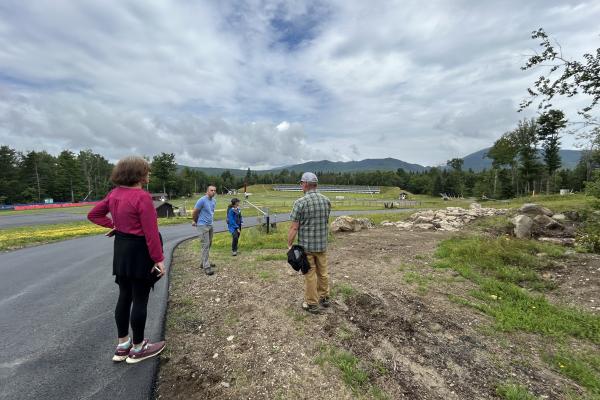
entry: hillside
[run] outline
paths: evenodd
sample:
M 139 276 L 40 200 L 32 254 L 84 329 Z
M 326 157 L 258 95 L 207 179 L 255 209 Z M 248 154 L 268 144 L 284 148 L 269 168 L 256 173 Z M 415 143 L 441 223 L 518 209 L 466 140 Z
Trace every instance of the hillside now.
M 480 171 L 484 169 L 490 169 L 492 165 L 492 159 L 485 157 L 490 148 L 486 148 L 470 154 L 463 158 L 464 162 L 463 169 L 466 170 L 471 169 L 474 171 Z M 581 150 L 569 150 L 565 149 L 560 151 L 560 155 L 562 160 L 562 168 L 570 169 L 574 169 L 581 157 Z M 540 156 L 541 158 L 541 151 Z

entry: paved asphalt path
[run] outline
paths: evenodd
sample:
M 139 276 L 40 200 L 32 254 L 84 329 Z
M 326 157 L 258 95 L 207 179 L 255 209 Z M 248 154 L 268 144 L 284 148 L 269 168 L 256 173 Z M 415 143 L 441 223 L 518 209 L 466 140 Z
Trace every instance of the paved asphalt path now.
M 71 222 L 76 221 L 83 221 L 87 219 L 87 213 L 76 213 L 53 211 L 55 212 L 49 212 L 14 214 L 5 214 L 0 211 L 0 229 L 22 226 L 27 226 L 45 224 L 54 224 Z
M 130 400 L 151 398 L 159 359 L 154 359 L 134 365 L 111 362 L 116 332 L 113 313 L 119 289 L 111 276 L 112 264 L 113 240 L 100 235 L 33 247 L 0 254 L 0 399 L 114 399 L 118 397 Z M 148 317 L 145 336 L 154 342 L 164 337 L 164 323 L 168 294 L 168 279 L 161 279 L 151 293 L 148 308 Z M 170 264 L 172 252 L 177 244 L 196 235 L 195 229 L 188 224 L 160 227 L 164 242 L 166 265 Z M 225 231 L 224 221 L 215 221 L 215 232 Z M 278 222 L 286 221 L 290 216 L 280 213 L 274 219 Z M 244 226 L 256 225 L 256 218 L 247 217 Z M 347 212 L 331 212 L 335 215 L 364 213 L 355 211 Z

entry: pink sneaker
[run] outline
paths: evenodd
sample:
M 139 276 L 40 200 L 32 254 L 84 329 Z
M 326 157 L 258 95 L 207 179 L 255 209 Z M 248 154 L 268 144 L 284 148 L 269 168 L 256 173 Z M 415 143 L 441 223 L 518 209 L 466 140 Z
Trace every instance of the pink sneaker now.
M 119 362 L 126 360 L 132 347 L 132 344 L 130 340 L 128 347 L 123 347 L 117 346 L 116 350 L 112 359 L 112 361 Z
M 165 341 L 161 341 L 154 343 L 150 343 L 147 338 L 143 340 L 141 350 L 137 351 L 132 347 L 125 361 L 129 364 L 133 364 L 158 355 L 163 351 L 166 345 Z

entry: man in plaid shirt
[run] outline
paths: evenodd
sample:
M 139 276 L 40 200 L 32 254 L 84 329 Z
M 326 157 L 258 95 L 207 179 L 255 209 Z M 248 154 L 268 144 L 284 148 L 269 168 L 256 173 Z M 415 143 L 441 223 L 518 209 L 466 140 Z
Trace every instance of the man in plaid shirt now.
M 317 315 L 320 311 L 319 306 L 330 307 L 329 293 L 330 294 L 327 264 L 327 256 L 328 220 L 331 208 L 329 199 L 316 191 L 318 182 L 317 175 L 307 172 L 302 175 L 301 184 L 304 196 L 295 201 L 290 217 L 292 221 L 288 234 L 288 248 L 291 248 L 298 234 L 298 244 L 304 248 L 311 268 L 305 275 L 305 300 L 302 306 L 307 311 Z

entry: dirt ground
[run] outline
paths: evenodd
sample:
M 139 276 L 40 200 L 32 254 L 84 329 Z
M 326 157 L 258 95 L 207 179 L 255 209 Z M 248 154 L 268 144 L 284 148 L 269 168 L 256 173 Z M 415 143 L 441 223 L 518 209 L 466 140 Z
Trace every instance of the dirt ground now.
M 499 383 L 511 382 L 519 384 L 543 399 L 565 399 L 565 393 L 578 394 L 584 393 L 576 384 L 553 371 L 541 358 L 545 350 L 555 345 L 551 339 L 532 334 L 495 332 L 489 317 L 451 300 L 452 295 L 464 296 L 475 286 L 452 271 L 431 268 L 432 256 L 438 242 L 449 237 L 449 233 L 400 231 L 393 227 L 379 227 L 368 231 L 336 235 L 328 253 L 331 285 L 334 289 L 334 303 L 321 315 L 311 315 L 302 310 L 303 278 L 289 267 L 279 251 L 270 250 L 244 251 L 236 258 L 225 252 L 213 252 L 217 273 L 209 278 L 198 270 L 198 241 L 191 241 L 180 247 L 174 256 L 166 338 L 168 346 L 161 359 L 157 397 L 163 399 L 348 399 L 356 398 L 395 399 L 497 399 L 496 388 Z M 573 305 L 600 314 L 600 256 L 573 254 L 565 265 L 552 269 L 548 277 L 559 285 L 548 299 Z M 358 361 L 357 367 L 366 372 L 367 380 L 358 386 L 345 383 L 343 373 L 326 358 L 331 350 L 351 352 Z

